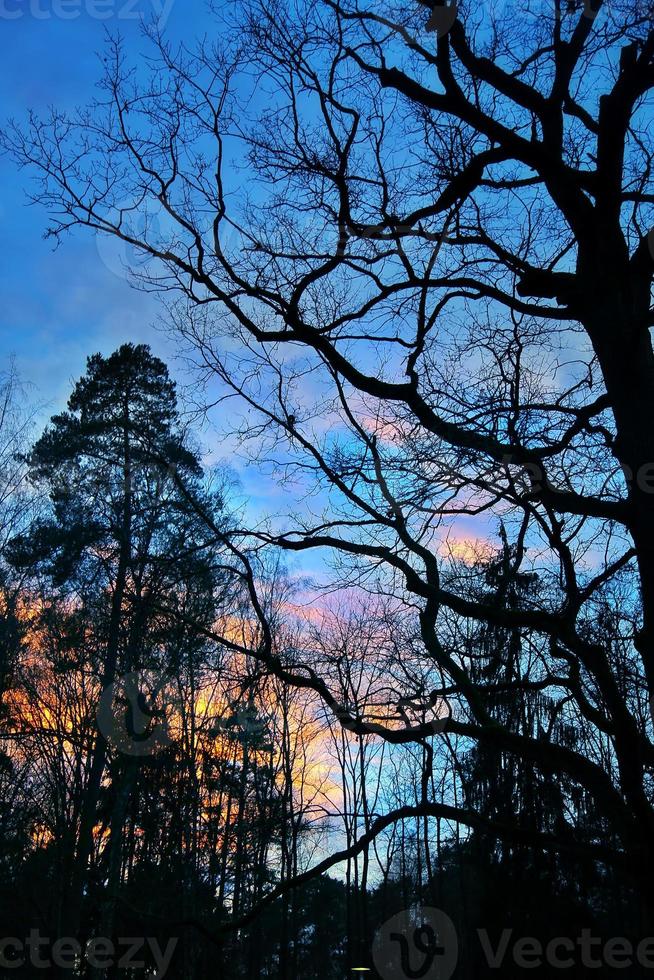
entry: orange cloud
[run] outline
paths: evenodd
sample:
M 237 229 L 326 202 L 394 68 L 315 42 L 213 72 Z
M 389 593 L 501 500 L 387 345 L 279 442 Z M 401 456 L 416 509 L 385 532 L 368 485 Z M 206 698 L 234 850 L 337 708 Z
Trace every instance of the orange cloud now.
M 438 554 L 442 557 L 468 565 L 472 565 L 489 560 L 496 550 L 489 538 L 477 536 L 463 536 L 454 531 L 447 534 L 439 543 L 437 547 Z

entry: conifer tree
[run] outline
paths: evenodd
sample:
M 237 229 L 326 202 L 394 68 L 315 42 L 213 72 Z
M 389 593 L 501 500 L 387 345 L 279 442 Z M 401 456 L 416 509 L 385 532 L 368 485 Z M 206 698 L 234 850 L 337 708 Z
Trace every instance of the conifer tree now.
M 200 643 L 198 630 L 211 623 L 219 583 L 226 580 L 216 569 L 220 544 L 204 518 L 211 513 L 218 523 L 223 500 L 203 493 L 199 455 L 188 447 L 177 409 L 175 386 L 165 365 L 144 345 L 125 344 L 107 358 L 97 354 L 88 359 L 87 372 L 75 385 L 66 412 L 56 415 L 27 458 L 31 481 L 48 496 L 48 512 L 10 542 L 8 553 L 14 566 L 43 576 L 67 603 L 83 608 L 99 641 L 89 666 L 98 679 L 100 693 L 109 691 L 121 675 L 147 670 L 173 675 L 190 642 Z M 138 770 L 138 759 L 112 759 L 112 731 L 99 723 L 92 747 L 72 866 L 62 892 L 65 934 L 73 936 L 80 932 L 83 895 L 88 891 L 94 829 L 107 774 L 113 775 L 110 825 L 111 835 L 104 873 L 108 880 L 101 918 L 106 931 L 113 925 L 113 894 L 120 872 L 122 830 Z M 128 724 L 130 711 L 146 708 L 144 692 L 138 691 L 138 704 L 127 704 L 124 715 L 116 715 L 116 725 Z M 171 629 L 172 615 L 190 618 L 194 625 L 190 630 Z

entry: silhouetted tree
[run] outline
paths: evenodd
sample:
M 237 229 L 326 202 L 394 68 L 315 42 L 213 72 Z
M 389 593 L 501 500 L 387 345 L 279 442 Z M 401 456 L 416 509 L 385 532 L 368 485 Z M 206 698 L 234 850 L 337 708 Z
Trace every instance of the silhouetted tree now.
M 101 691 L 109 692 L 119 676 L 145 670 L 174 675 L 191 648 L 197 655 L 202 646 L 197 629 L 212 623 L 220 590 L 227 588 L 228 577 L 220 568 L 220 542 L 208 529 L 204 517 L 198 517 L 197 506 L 218 518 L 222 501 L 203 492 L 200 481 L 202 472 L 196 453 L 187 447 L 177 412 L 175 389 L 164 364 L 144 346 L 125 345 L 109 357 L 89 357 L 87 373 L 76 385 L 65 413 L 55 416 L 29 455 L 30 479 L 49 496 L 49 513 L 37 517 L 25 532 L 14 537 L 7 548 L 12 565 L 48 579 L 61 601 L 78 608 L 74 616 L 88 617 L 95 642 L 84 649 L 83 629 L 73 653 L 73 662 L 97 675 Z M 122 835 L 138 769 L 138 758 L 114 756 L 109 742 L 115 733 L 100 724 L 92 738 L 77 827 L 72 833 L 76 843 L 69 874 L 65 874 L 61 894 L 61 924 L 67 936 L 79 934 L 81 903 L 92 879 L 104 884 L 99 921 L 86 918 L 85 931 L 100 928 L 103 935 L 111 935 L 115 914 L 115 896 L 122 868 Z M 105 867 L 89 877 L 104 780 L 110 769 L 112 778 Z M 118 728 L 138 705 L 129 703 L 125 709 L 112 704 Z M 179 616 L 191 619 L 192 627 L 179 627 Z
M 653 895 L 652 698 L 654 691 L 654 354 L 651 341 L 652 227 L 650 116 L 654 76 L 654 35 L 650 0 L 511 6 L 427 4 L 249 1 L 215 6 L 228 22 L 193 55 L 153 36 L 156 66 L 145 80 L 129 71 L 119 42 L 108 47 L 102 97 L 87 111 L 9 127 L 4 140 L 20 162 L 36 168 L 40 198 L 52 215 L 49 234 L 58 239 L 77 225 L 120 239 L 144 258 L 133 274 L 138 283 L 181 293 L 173 322 L 218 383 L 247 408 L 239 435 L 252 453 L 271 462 L 281 479 L 324 494 L 325 513 L 302 509 L 281 526 L 254 527 L 249 541 L 294 553 L 329 551 L 345 584 L 384 594 L 412 612 L 432 690 L 392 683 L 387 707 L 412 694 L 424 697 L 438 716 L 410 725 L 377 722 L 355 703 L 343 709 L 322 663 L 298 669 L 277 654 L 251 562 L 240 555 L 261 641 L 252 652 L 281 681 L 316 692 L 348 732 L 420 745 L 442 732 L 464 757 L 474 743 L 497 757 L 513 757 L 512 774 L 537 772 L 539 783 L 577 793 L 610 832 L 588 841 L 585 825 L 545 832 L 513 811 L 507 825 L 465 806 L 456 780 L 446 793 L 382 814 L 348 851 L 352 859 L 393 823 L 428 816 L 543 852 L 573 850 L 579 859 L 631 871 L 652 924 Z M 566 703 L 586 735 L 576 744 L 542 734 L 514 710 L 489 703 L 485 685 L 447 638 L 451 618 L 504 631 L 509 638 L 530 630 L 541 652 L 517 678 L 521 690 Z M 536 597 L 507 606 L 497 579 L 492 594 L 471 595 L 469 576 L 445 577 L 448 532 L 463 515 L 478 539 L 488 534 L 488 515 L 503 519 L 516 549 L 514 576 L 537 570 L 544 588 Z M 628 656 L 616 660 L 613 640 L 594 628 L 599 598 L 625 577 L 638 604 Z M 489 666 L 492 680 L 515 675 L 515 660 Z M 165 221 L 130 221 L 154 208 Z

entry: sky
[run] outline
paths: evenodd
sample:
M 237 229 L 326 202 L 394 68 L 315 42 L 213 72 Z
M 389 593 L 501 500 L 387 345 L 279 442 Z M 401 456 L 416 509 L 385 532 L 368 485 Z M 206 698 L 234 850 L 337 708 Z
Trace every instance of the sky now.
M 28 385 L 30 402 L 41 407 L 40 418 L 44 420 L 63 407 L 75 380 L 84 373 L 87 355 L 97 352 L 109 354 L 123 342 L 146 342 L 167 363 L 173 376 L 182 384 L 191 380 L 170 337 L 157 325 L 161 310 L 156 297 L 139 292 L 129 285 L 109 243 L 77 229 L 54 251 L 52 242 L 42 238 L 48 219 L 42 206 L 30 204 L 27 196 L 33 187 L 28 174 L 0 154 L 0 371 L 13 355 L 22 381 Z M 128 55 L 136 56 L 143 47 L 142 20 L 155 18 L 171 37 L 191 41 L 206 31 L 208 18 L 205 0 L 0 0 L 0 127 L 9 119 L 25 120 L 30 109 L 42 114 L 52 106 L 66 110 L 85 105 L 93 96 L 101 68 L 99 60 L 107 31 L 122 35 Z M 235 464 L 246 495 L 256 510 L 274 509 L 278 489 L 244 466 Z
M 156 300 L 132 289 L 115 267 L 109 269 L 93 235 L 73 234 L 55 254 L 51 242 L 42 240 L 47 217 L 41 207 L 28 205 L 29 177 L 7 158 L 0 158 L 0 284 L 3 300 L 0 310 L 0 334 L 3 359 L 14 353 L 23 380 L 34 385 L 39 400 L 61 403 L 70 387 L 70 381 L 83 373 L 86 355 L 96 350 L 108 353 L 125 340 L 147 341 L 162 355 L 170 354 L 170 345 L 154 328 L 158 309 Z M 0 118 L 24 119 L 29 109 L 44 113 L 51 104 L 63 109 L 85 104 L 92 97 L 100 69 L 98 57 L 106 30 L 121 31 L 131 51 L 141 46 L 140 17 L 161 7 L 156 0 L 7 0 L 0 0 Z M 174 30 L 176 21 L 191 27 L 188 1 L 175 0 L 167 24 Z M 113 16 L 100 20 L 97 13 L 102 7 Z M 199 16 L 203 10 L 202 0 L 194 5 Z
M 192 381 L 171 337 L 163 330 L 158 297 L 137 291 L 128 282 L 116 253 L 117 243 L 76 228 L 55 251 L 52 241 L 43 240 L 48 218 L 43 207 L 29 203 L 32 177 L 7 157 L 0 157 L 0 372 L 14 356 L 21 380 L 27 385 L 30 404 L 39 406 L 39 423 L 43 425 L 53 413 L 62 409 L 75 381 L 84 373 L 86 358 L 95 351 L 108 355 L 125 341 L 145 342 L 164 360 L 181 386 Z M 145 48 L 142 32 L 143 20 L 155 19 L 171 38 L 192 41 L 206 32 L 209 21 L 206 0 L 0 0 L 0 127 L 10 119 L 25 121 L 30 110 L 43 115 L 53 106 L 66 111 L 91 101 L 101 70 L 100 60 L 107 32 L 120 33 L 130 62 Z M 236 472 L 251 515 L 258 516 L 288 509 L 287 491 L 230 453 L 228 463 Z M 211 430 L 201 436 L 209 461 L 221 463 L 229 449 Z M 322 566 L 320 557 L 311 553 L 297 562 L 303 569 L 317 574 Z M 468 537 L 469 529 L 459 529 L 463 537 Z

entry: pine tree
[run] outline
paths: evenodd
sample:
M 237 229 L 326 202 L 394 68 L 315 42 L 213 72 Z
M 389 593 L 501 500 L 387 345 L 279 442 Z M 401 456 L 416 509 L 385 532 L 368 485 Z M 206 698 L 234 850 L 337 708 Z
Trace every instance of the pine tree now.
M 65 413 L 55 416 L 28 456 L 30 479 L 49 499 L 48 513 L 11 541 L 8 552 L 14 566 L 46 578 L 65 602 L 85 611 L 99 641 L 90 664 L 102 691 L 109 690 L 120 675 L 145 669 L 174 673 L 190 642 L 200 643 L 198 631 L 173 629 L 167 609 L 182 613 L 201 628 L 211 623 L 219 584 L 228 587 L 212 564 L 220 544 L 200 514 L 210 514 L 220 524 L 222 501 L 202 492 L 200 459 L 187 445 L 177 409 L 175 385 L 162 361 L 154 357 L 147 346 L 126 344 L 107 358 L 97 354 L 88 359 L 86 375 L 76 383 Z M 103 871 L 111 897 L 120 877 L 122 832 L 138 772 L 138 760 L 113 760 L 107 732 L 99 725 L 93 745 L 73 860 L 61 897 L 65 935 L 79 935 L 83 897 L 89 890 L 93 834 L 108 772 L 112 773 L 109 826 L 112 830 Z M 105 930 L 111 929 L 114 911 L 110 897 L 99 914 Z

